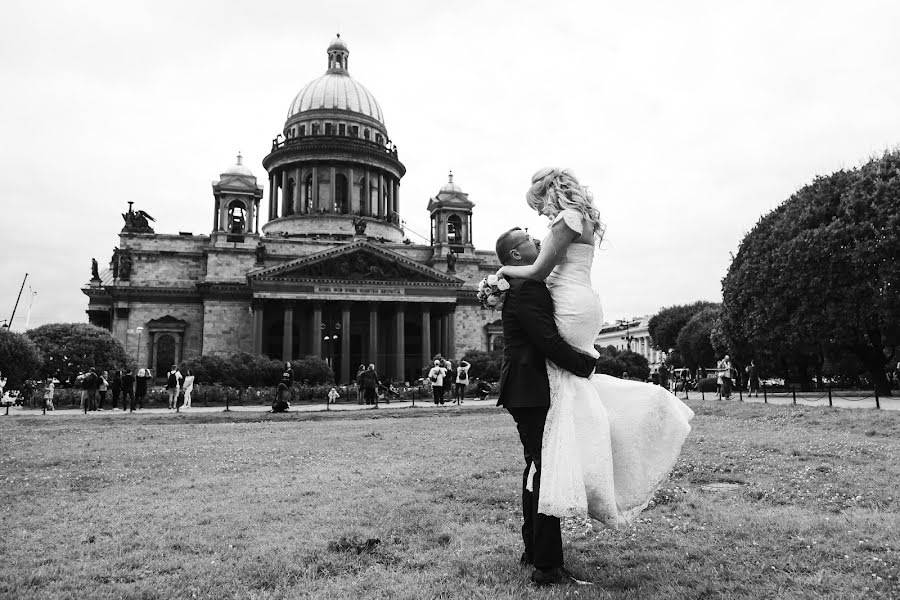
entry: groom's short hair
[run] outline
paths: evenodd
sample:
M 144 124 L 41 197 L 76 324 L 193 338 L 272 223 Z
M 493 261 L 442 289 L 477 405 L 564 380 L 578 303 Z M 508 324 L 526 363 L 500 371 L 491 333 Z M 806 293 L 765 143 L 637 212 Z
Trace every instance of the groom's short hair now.
M 496 242 L 495 249 L 499 262 L 503 265 L 507 264 L 511 257 L 510 252 L 516 245 L 514 237 L 514 232 L 523 230 L 519 227 L 513 227 L 499 236 Z

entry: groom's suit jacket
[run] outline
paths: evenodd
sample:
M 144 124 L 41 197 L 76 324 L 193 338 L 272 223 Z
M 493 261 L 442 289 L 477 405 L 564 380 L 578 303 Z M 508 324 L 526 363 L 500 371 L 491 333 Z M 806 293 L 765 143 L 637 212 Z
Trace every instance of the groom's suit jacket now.
M 549 291 L 543 282 L 526 279 L 511 278 L 502 311 L 502 320 L 504 340 L 504 354 L 500 380 L 498 406 L 512 408 L 550 407 L 550 392 L 545 360 L 548 358 L 561 368 L 580 376 L 586 376 L 594 371 L 595 359 L 577 351 L 561 338 L 553 317 L 553 303 Z

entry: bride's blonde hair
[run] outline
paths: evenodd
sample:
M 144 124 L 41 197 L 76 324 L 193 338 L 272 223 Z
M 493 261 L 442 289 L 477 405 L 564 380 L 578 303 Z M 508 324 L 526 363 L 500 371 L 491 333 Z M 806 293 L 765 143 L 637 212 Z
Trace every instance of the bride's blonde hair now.
M 605 225 L 601 222 L 598 210 L 593 202 L 593 195 L 579 183 L 573 172 L 569 169 L 543 168 L 535 173 L 532 177 L 532 184 L 526 195 L 526 200 L 530 207 L 552 220 L 564 209 L 573 209 L 579 211 L 583 217 L 592 223 L 595 237 L 598 242 L 602 240 L 605 230 Z

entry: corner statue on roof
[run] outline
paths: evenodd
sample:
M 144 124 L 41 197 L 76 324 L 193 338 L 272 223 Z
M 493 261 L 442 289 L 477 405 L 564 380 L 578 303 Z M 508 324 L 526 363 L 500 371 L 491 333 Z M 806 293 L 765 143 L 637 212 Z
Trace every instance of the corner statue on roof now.
M 149 224 L 149 220 L 155 222 L 155 219 L 143 210 L 134 211 L 132 207 L 133 202 L 128 202 L 129 206 L 128 212 L 121 214 L 125 223 L 121 233 L 155 233 Z

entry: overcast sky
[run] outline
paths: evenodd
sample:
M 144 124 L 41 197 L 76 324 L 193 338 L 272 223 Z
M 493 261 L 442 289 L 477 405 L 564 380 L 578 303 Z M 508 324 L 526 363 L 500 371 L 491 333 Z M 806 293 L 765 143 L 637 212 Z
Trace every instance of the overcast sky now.
M 415 243 L 428 234 L 427 200 L 445 183 L 449 169 L 473 201 L 475 246 L 489 250 L 501 231 L 519 224 L 542 236 L 547 226 L 523 202 L 532 172 L 543 166 L 571 167 L 592 192 L 609 229 L 594 268 L 594 285 L 601 295 L 607 320 L 652 313 L 669 304 L 722 299 L 720 282 L 741 239 L 761 217 L 817 175 L 853 167 L 900 142 L 900 3 L 891 1 L 603 2 L 387 2 L 79 1 L 6 0 L 0 22 L 0 253 L 0 319 L 9 319 L 24 273 L 30 274 L 12 329 L 23 330 L 32 293 L 31 326 L 57 321 L 86 321 L 87 298 L 79 289 L 90 279 L 90 258 L 108 263 L 129 200 L 156 218 L 156 232 L 209 234 L 213 207 L 210 182 L 235 161 L 237 151 L 263 183 L 267 177 L 261 165 L 296 93 L 326 69 L 326 48 L 338 30 L 350 46 L 349 73 L 375 94 L 407 172 L 401 183 L 401 211 Z

